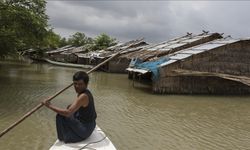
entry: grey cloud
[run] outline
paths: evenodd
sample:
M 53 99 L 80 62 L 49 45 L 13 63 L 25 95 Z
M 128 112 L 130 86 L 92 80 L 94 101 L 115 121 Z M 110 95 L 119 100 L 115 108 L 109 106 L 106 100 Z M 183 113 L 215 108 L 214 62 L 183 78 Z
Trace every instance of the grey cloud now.
M 122 41 L 126 41 L 140 37 L 145 37 L 147 41 L 156 42 L 162 41 L 182 35 L 188 32 L 200 33 L 203 30 L 209 30 L 213 32 L 224 32 L 232 35 L 235 37 L 243 37 L 248 36 L 249 32 L 250 19 L 246 16 L 250 12 L 249 8 L 250 2 L 224 2 L 190 1 L 155 1 L 104 1 L 48 1 L 47 8 L 47 13 L 50 18 L 50 24 L 54 27 L 57 32 L 64 36 L 69 36 L 76 32 L 83 32 L 94 37 L 101 33 L 106 33 Z

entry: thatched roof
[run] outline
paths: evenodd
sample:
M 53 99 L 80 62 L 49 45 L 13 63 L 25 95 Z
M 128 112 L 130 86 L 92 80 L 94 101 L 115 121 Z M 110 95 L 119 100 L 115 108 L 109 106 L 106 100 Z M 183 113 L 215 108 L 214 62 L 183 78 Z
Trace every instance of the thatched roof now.
M 125 43 L 121 43 L 114 46 L 108 47 L 107 49 L 103 50 L 96 51 L 85 53 L 87 54 L 77 54 L 79 58 L 80 57 L 86 57 L 84 58 L 93 57 L 102 58 L 109 57 L 115 53 L 119 51 L 122 51 L 122 53 L 127 53 L 127 52 L 139 50 L 143 48 L 143 46 L 147 45 L 148 44 L 144 41 L 143 37 L 142 39 L 132 40 Z
M 132 40 L 122 44 L 117 45 L 110 47 L 105 50 L 106 52 L 102 54 L 101 55 L 101 56 L 106 57 L 108 57 L 113 54 L 119 51 L 122 51 L 123 54 L 128 53 L 134 51 L 140 50 L 141 49 L 147 45 L 148 45 L 144 40 L 143 38 L 140 39 Z

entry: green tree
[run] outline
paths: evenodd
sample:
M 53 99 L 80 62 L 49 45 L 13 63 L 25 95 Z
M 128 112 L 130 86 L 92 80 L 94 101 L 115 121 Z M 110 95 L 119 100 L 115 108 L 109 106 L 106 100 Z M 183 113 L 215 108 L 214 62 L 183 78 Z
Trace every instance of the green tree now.
M 90 44 L 93 43 L 93 42 L 92 38 L 86 36 L 84 33 L 76 32 L 75 34 L 71 36 L 68 40 L 68 43 L 74 46 L 82 46 L 86 44 Z
M 64 37 L 60 39 L 59 47 L 63 47 L 64 46 L 69 45 L 68 41 L 66 41 L 68 40 Z
M 117 43 L 115 38 L 111 38 L 111 37 L 104 33 L 101 34 L 94 39 L 94 44 L 92 50 L 102 50 L 108 48 L 108 47 L 116 45 Z
M 60 35 L 59 35 L 55 33 L 54 33 L 52 29 L 50 29 L 47 33 L 45 38 L 44 39 L 44 44 L 43 49 L 48 49 L 48 50 L 52 49 L 56 49 L 56 48 L 60 47 L 61 39 Z
M 45 48 L 47 44 L 45 39 L 50 31 L 48 31 L 48 23 L 47 25 L 48 16 L 45 14 L 46 2 L 45 0 L 0 0 L 0 58 L 29 48 L 36 48 L 40 49 Z

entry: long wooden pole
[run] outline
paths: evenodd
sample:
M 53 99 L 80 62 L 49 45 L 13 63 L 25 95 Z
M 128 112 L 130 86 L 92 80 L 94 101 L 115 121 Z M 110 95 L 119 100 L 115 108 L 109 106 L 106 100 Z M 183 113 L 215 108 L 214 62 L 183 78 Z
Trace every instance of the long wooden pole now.
M 39 104 L 27 113 L 14 123 L 7 128 L 1 132 L 0 137 L 0 138 L 12 129 L 19 124 L 28 117 L 39 109 L 43 106 L 42 102 L 45 101 L 50 101 L 60 94 L 73 85 L 73 83 L 72 83 L 63 89 L 55 93 L 55 94 L 48 98 L 41 101 L 41 103 Z M 117 56 L 122 52 L 120 51 L 118 52 L 112 56 L 96 66 L 87 72 L 87 74 L 89 74 L 97 69 L 101 66 L 103 65 L 112 59 Z

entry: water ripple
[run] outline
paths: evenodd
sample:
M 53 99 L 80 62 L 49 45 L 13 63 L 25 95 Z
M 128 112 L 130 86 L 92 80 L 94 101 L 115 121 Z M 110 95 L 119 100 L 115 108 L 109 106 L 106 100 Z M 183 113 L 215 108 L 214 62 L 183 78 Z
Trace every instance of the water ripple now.
M 114 144 L 120 150 L 134 149 L 141 150 L 158 149 L 160 150 L 165 149 L 178 150 L 183 149 L 187 150 L 202 149 L 216 150 L 233 149 L 248 149 L 250 146 L 250 115 L 250 104 L 249 97 L 235 97 L 231 99 L 227 97 L 207 96 L 199 96 L 153 95 L 138 88 L 133 88 L 131 82 L 127 80 L 127 75 L 107 74 L 108 73 L 94 72 L 91 76 L 90 88 L 94 94 L 96 108 L 98 116 L 97 122 Z M 78 69 L 49 66 L 51 65 L 34 64 L 32 65 L 9 65 L 0 67 L 0 93 L 1 97 L 0 104 L 0 129 L 2 130 L 8 126 L 39 103 L 42 99 L 46 98 L 70 83 L 72 74 Z M 18 126 L 3 137 L 0 141 L 0 149 L 8 150 L 9 149 L 29 149 L 46 150 L 53 144 L 56 139 L 55 120 L 55 113 L 45 108 L 41 108 Z M 67 106 L 76 96 L 72 87 L 54 100 L 53 104 L 63 107 Z

